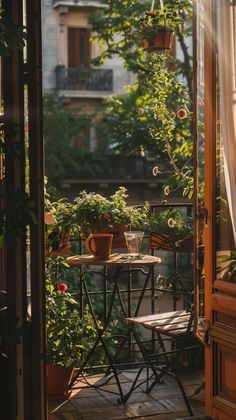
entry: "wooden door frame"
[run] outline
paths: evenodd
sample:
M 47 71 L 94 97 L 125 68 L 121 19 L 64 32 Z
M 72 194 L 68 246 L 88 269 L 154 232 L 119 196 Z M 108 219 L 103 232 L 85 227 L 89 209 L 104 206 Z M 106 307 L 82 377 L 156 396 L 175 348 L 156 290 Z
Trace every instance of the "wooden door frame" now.
M 225 328 L 217 322 L 217 313 L 234 316 L 235 310 L 236 286 L 216 278 L 216 238 L 215 234 L 216 206 L 216 184 L 214 181 L 216 177 L 216 139 L 217 135 L 216 130 L 217 108 L 217 80 L 216 76 L 217 66 L 216 60 L 217 54 L 217 49 L 215 37 L 216 23 L 216 14 L 218 2 L 215 0 L 205 0 L 205 47 L 204 51 L 205 85 L 205 120 L 204 124 L 205 128 L 205 205 L 208 211 L 208 223 L 204 226 L 205 267 L 205 318 L 209 326 L 209 342 L 205 349 L 206 414 L 227 419 L 235 416 L 235 404 L 232 404 L 229 396 L 226 392 L 224 397 L 224 385 L 225 375 L 230 378 L 230 371 L 224 370 L 221 364 L 220 366 L 219 360 L 229 357 L 235 350 L 236 342 L 235 331 L 229 329 L 226 323 Z
M 211 299 L 213 282 L 215 270 L 214 251 L 214 226 L 215 210 L 213 206 L 215 194 L 215 185 L 211 185 L 215 174 L 215 163 L 213 158 L 215 155 L 215 144 L 216 132 L 215 128 L 216 112 L 216 100 L 215 83 L 216 79 L 215 68 L 215 47 L 213 43 L 212 31 L 214 18 L 214 0 L 205 0 L 205 27 L 204 36 L 205 40 L 204 47 L 204 54 L 205 58 L 204 68 L 205 72 L 204 76 L 205 80 L 205 119 L 204 123 L 205 129 L 205 206 L 208 211 L 208 222 L 205 226 L 203 234 L 204 248 L 208 253 L 205 257 L 205 319 L 210 328 L 212 324 L 213 316 L 211 308 L 212 306 Z M 212 343 L 210 342 L 205 348 L 205 366 L 208 367 L 205 371 L 205 379 L 206 399 L 205 403 L 206 409 L 206 413 L 210 415 L 212 410 L 211 403 L 213 396 L 213 379 L 211 374 L 213 370 L 212 351 Z
M 42 117 L 42 68 L 41 27 L 41 0 L 26 0 L 27 62 L 24 63 L 22 50 L 15 50 L 8 56 L 3 58 L 3 94 L 4 112 L 2 121 L 4 125 L 4 140 L 7 150 L 5 158 L 6 171 L 5 180 L 6 191 L 5 196 L 6 219 L 8 228 L 14 227 L 14 238 L 8 238 L 2 256 L 2 269 L 7 295 L 8 340 L 9 400 L 5 402 L 9 409 L 8 420 L 47 420 L 47 404 L 45 388 L 46 367 L 45 356 L 45 313 L 44 237 L 44 187 Z M 33 211 L 38 223 L 25 221 L 14 207 L 15 200 L 19 192 L 24 207 L 26 181 L 25 176 L 25 108 L 27 102 L 25 98 L 25 84 L 28 88 L 28 112 L 29 170 L 29 198 L 34 204 Z M 24 0 L 2 0 L 2 6 L 8 19 L 17 25 L 25 25 L 24 16 Z M 26 225 L 30 230 L 31 288 L 31 308 L 32 316 L 30 321 L 27 316 L 27 298 Z

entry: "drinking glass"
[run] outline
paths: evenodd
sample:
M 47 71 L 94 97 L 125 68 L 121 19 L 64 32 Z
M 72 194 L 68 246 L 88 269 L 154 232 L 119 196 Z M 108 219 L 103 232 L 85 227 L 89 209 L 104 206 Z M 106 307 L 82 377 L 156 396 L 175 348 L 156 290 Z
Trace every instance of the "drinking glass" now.
M 143 239 L 144 233 L 145 232 L 137 231 L 127 231 L 129 232 L 124 232 L 128 254 L 131 256 L 136 257 L 140 255 L 141 244 Z

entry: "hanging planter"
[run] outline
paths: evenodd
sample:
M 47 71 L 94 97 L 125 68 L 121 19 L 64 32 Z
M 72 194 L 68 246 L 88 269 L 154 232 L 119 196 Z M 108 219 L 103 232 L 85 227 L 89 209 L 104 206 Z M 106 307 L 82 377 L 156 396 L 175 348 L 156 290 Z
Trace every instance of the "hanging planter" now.
M 143 50 L 148 52 L 163 51 L 170 50 L 171 48 L 174 31 L 170 28 L 166 26 L 162 26 L 156 27 L 152 26 L 154 27 L 149 27 L 144 29 L 142 36 L 143 48 Z
M 145 13 L 144 17 L 140 21 L 142 37 L 143 47 L 144 51 L 151 52 L 164 52 L 170 50 L 172 45 L 172 41 L 174 36 L 174 30 L 176 26 L 180 23 L 180 19 L 177 14 L 175 9 L 169 6 L 165 8 L 162 0 L 160 0 L 160 8 L 155 10 L 154 9 L 155 0 L 152 0 L 151 10 Z

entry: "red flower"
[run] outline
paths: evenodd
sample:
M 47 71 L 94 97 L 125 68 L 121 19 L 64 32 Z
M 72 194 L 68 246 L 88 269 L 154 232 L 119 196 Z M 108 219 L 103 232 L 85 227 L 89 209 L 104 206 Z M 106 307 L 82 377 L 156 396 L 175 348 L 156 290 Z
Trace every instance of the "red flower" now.
M 103 216 L 103 219 L 108 220 L 111 218 L 111 215 L 107 213 L 103 214 L 102 218 Z
M 68 285 L 64 283 L 58 283 L 57 286 L 57 290 L 61 292 L 62 293 L 68 292 L 67 291 L 68 289 Z

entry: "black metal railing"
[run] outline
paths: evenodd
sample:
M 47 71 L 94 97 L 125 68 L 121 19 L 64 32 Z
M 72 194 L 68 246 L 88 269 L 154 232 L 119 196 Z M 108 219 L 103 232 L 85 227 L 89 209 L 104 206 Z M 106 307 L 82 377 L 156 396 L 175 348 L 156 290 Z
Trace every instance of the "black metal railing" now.
M 156 182 L 160 183 L 166 180 L 170 176 L 173 171 L 168 161 L 164 160 L 163 158 L 159 158 L 157 160 L 151 160 L 141 156 L 130 156 L 110 154 L 98 156 L 96 154 L 88 153 L 77 158 L 78 164 L 78 170 L 75 172 L 71 167 L 67 167 L 67 171 L 64 176 L 64 179 L 71 180 L 93 180 L 100 182 L 99 180 L 115 180 L 124 180 L 124 181 L 128 180 L 137 182 L 137 180 L 145 180 L 149 182 Z M 158 162 L 158 171 L 159 169 L 158 177 L 154 177 L 152 168 L 156 166 L 156 162 Z
M 60 65 L 55 68 L 56 76 L 56 90 L 66 90 L 89 91 L 98 91 L 113 92 L 113 70 L 109 69 L 98 69 L 87 67 L 82 67 L 68 68 L 62 65 Z
M 61 5 L 76 6 L 79 2 L 79 0 L 52 0 L 52 4 L 55 5 L 58 3 L 60 3 L 60 7 Z M 83 3 L 91 3 L 91 0 L 83 0 Z
M 152 172 L 155 165 L 155 161 L 146 159 L 146 157 L 138 156 L 133 156 L 117 155 L 106 155 L 102 157 L 102 160 L 96 161 L 96 165 L 100 165 L 101 173 L 98 175 L 102 178 L 115 179 L 146 179 L 155 180 Z M 159 168 L 160 172 L 158 175 L 158 180 L 163 180 L 171 173 L 171 169 L 169 163 L 163 159 L 160 159 L 161 163 L 159 164 Z

